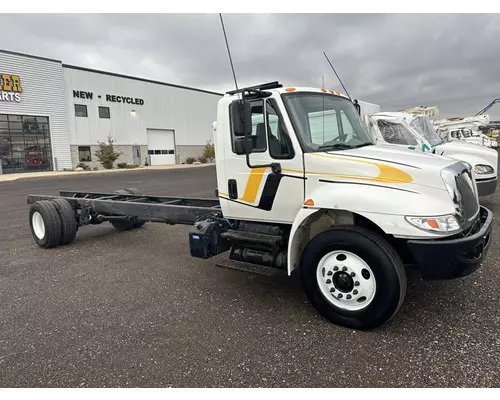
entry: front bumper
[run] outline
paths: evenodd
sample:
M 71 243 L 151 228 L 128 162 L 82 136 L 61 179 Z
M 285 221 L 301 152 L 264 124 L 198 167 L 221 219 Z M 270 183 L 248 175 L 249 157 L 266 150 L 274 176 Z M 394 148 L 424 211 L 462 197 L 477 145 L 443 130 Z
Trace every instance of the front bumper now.
M 475 271 L 481 266 L 481 262 L 485 259 L 488 252 L 491 241 L 491 235 L 493 214 L 487 208 L 480 206 L 479 219 L 475 228 L 465 237 L 457 237 L 452 239 L 436 240 L 407 240 L 407 247 L 413 256 L 421 271 L 422 278 L 432 280 L 454 279 L 468 275 Z
M 497 178 L 481 180 L 478 180 L 476 177 L 476 181 L 478 192 L 478 196 L 481 196 L 479 197 L 490 195 L 494 193 L 496 189 L 497 185 Z

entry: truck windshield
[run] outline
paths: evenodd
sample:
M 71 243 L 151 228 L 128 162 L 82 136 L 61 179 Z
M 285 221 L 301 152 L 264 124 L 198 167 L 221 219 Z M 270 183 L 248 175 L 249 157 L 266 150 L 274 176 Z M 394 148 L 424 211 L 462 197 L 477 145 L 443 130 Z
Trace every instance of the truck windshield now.
M 379 119 L 377 122 L 378 127 L 383 138 L 385 142 L 392 144 L 405 145 L 417 145 L 418 143 L 415 137 L 407 127 L 407 126 L 402 123 L 397 121 L 393 122 L 387 120 Z
M 443 141 L 439 136 L 433 126 L 429 121 L 428 117 L 418 116 L 410 123 L 410 127 L 415 130 L 421 135 L 433 146 L 441 144 Z
M 347 99 L 328 94 L 304 92 L 282 94 L 282 97 L 296 132 L 304 146 L 306 152 L 312 152 L 334 150 L 344 150 L 374 144 L 352 102 Z

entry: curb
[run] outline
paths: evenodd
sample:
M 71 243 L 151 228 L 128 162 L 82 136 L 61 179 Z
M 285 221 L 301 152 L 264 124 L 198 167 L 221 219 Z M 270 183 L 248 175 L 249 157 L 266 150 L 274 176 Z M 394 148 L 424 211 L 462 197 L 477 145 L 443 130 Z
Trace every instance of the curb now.
M 129 169 L 116 169 L 92 171 L 56 171 L 42 172 L 9 174 L 0 175 L 0 184 L 3 182 L 9 182 L 23 179 L 54 178 L 85 175 L 96 174 L 117 173 L 127 171 L 127 172 L 144 171 L 170 170 L 174 169 L 195 168 L 212 166 L 216 163 L 206 163 L 204 164 L 179 164 L 164 166 L 152 166 Z

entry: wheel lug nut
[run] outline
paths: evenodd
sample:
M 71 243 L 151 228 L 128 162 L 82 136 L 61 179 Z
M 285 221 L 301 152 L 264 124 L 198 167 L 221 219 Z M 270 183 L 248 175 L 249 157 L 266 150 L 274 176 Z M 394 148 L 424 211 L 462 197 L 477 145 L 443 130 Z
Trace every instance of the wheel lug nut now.
M 352 271 L 350 275 L 352 276 L 350 277 L 355 277 L 355 273 L 353 272 Z
M 331 289 L 330 287 L 330 292 L 333 292 L 331 293 L 335 292 L 335 288 L 333 286 Z
M 335 266 L 334 269 L 334 271 L 338 271 L 339 267 L 338 269 L 338 266 Z
M 328 271 L 327 274 L 329 276 L 333 275 L 333 272 L 332 271 Z
M 347 267 L 344 266 L 342 269 L 342 271 L 345 271 L 343 272 L 347 271 Z
M 326 284 L 331 284 L 332 281 L 329 279 L 327 279 L 326 282 Z
M 357 295 L 358 293 L 359 292 L 355 289 L 353 292 L 354 295 Z
M 348 299 L 351 299 L 352 296 L 349 294 L 345 297 Z
M 360 285 L 359 281 L 356 281 L 354 284 L 355 286 L 359 286 Z
M 341 292 L 338 296 L 338 297 L 340 300 L 343 296 Z

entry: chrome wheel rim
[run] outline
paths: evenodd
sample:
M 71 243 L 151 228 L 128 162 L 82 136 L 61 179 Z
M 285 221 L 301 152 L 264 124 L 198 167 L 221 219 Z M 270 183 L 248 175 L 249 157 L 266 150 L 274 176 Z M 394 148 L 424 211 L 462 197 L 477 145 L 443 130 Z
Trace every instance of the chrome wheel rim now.
M 369 306 L 375 297 L 376 289 L 376 280 L 372 270 L 366 262 L 359 256 L 351 252 L 340 250 L 336 250 L 325 255 L 318 264 L 316 274 L 318 286 L 322 294 L 328 302 L 341 309 L 349 311 L 359 311 Z

